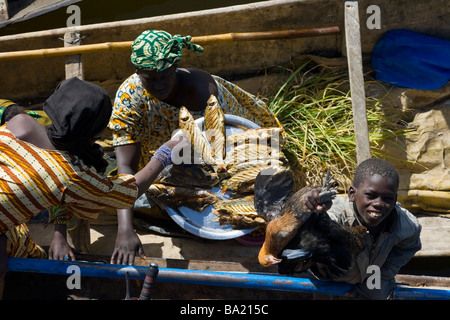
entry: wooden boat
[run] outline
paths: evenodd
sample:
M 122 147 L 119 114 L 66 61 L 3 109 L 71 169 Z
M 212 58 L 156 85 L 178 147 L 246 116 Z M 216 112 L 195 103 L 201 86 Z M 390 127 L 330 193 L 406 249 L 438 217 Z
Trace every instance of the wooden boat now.
M 7 26 L 7 25 L 24 21 L 31 19 L 70 5 L 80 2 L 82 0 L 14 0 L 16 1 L 1 0 L 0 3 L 0 28 Z
M 200 38 L 204 36 L 295 30 L 309 30 L 323 28 L 336 28 L 340 31 L 321 36 L 273 38 L 269 40 L 203 42 L 205 52 L 200 58 L 187 52 L 182 63 L 182 67 L 197 67 L 234 81 L 251 92 L 257 93 L 266 78 L 260 76 L 274 74 L 281 65 L 294 64 L 298 56 L 309 55 L 341 59 L 346 56 L 346 46 L 344 34 L 344 2 L 330 0 L 283 0 L 279 1 L 267 1 L 221 8 L 153 17 L 80 26 L 1 36 L 0 41 L 0 68 L 2 75 L 0 82 L 0 97 L 31 105 L 39 104 L 52 93 L 57 84 L 70 74 L 65 66 L 70 64 L 64 54 L 48 55 L 49 50 L 66 47 L 62 39 L 69 37 L 81 39 L 77 46 L 104 44 L 108 48 L 84 53 L 80 57 L 76 51 L 70 53 L 77 71 L 86 80 L 96 82 L 108 89 L 112 98 L 122 81 L 134 71 L 129 59 L 130 50 L 123 47 L 113 50 L 113 43 L 128 43 L 144 30 L 153 28 Z M 433 9 L 446 7 L 447 3 L 443 0 L 433 0 L 433 6 L 425 5 L 419 0 L 410 0 L 406 3 L 381 0 L 376 3 L 382 10 L 382 29 L 369 29 L 366 25 L 367 11 L 372 1 L 359 1 L 361 24 L 361 48 L 363 59 L 369 58 L 375 44 L 386 30 L 402 27 L 443 37 L 449 34 L 448 26 L 440 23 Z M 449 208 L 441 199 L 448 199 L 448 191 L 443 197 L 439 195 L 432 201 L 442 210 L 439 217 L 425 215 L 423 228 L 424 248 L 418 254 L 418 260 L 433 257 L 449 257 L 448 245 L 450 225 L 446 216 Z M 28 51 L 40 50 L 38 55 L 11 59 L 13 53 Z M 445 20 L 449 13 L 439 12 L 438 16 Z M 439 93 L 445 95 L 449 88 L 445 86 Z M 424 193 L 416 193 L 416 199 L 422 197 Z M 408 19 L 399 19 L 407 15 Z M 442 135 L 448 134 L 448 128 Z M 190 262 L 182 261 L 186 266 Z
M 264 86 L 271 86 L 271 79 L 277 79 L 280 66 L 294 66 L 306 55 L 320 57 L 322 62 L 345 64 L 347 55 L 344 31 L 344 3 L 331 0 L 302 0 L 284 1 L 266 1 L 234 6 L 145 18 L 95 24 L 0 36 L 0 68 L 3 76 L 0 80 L 0 96 L 27 105 L 40 104 L 51 94 L 58 83 L 70 75 L 81 75 L 86 80 L 98 83 L 106 88 L 113 97 L 119 85 L 134 71 L 129 59 L 129 44 L 141 31 L 152 28 L 164 29 L 172 33 L 190 34 L 205 47 L 205 53 L 200 57 L 187 51 L 180 66 L 187 67 L 197 67 L 236 82 L 242 87 L 255 94 Z M 382 0 L 375 6 L 387 12 L 378 17 L 382 22 L 380 28 L 370 25 L 376 13 L 368 0 L 359 2 L 361 50 L 364 61 L 369 60 L 374 46 L 386 31 L 397 28 L 403 28 L 426 33 L 433 36 L 447 38 L 449 33 L 448 26 L 438 22 L 448 16 L 448 12 L 434 9 L 447 6 L 445 0 L 433 0 L 433 6 L 424 6 L 422 2 L 415 0 L 406 4 Z M 438 153 L 449 154 L 439 148 L 445 148 L 448 129 L 440 110 L 436 110 L 436 118 L 441 120 L 444 131 L 436 128 L 434 133 L 441 141 L 430 140 L 419 153 L 437 153 L 430 168 L 421 168 L 419 176 L 409 168 L 399 168 L 406 171 L 404 181 L 409 181 L 414 175 L 418 182 L 403 187 L 399 199 L 409 208 L 446 214 L 450 212 L 448 182 L 443 177 L 448 176 L 450 170 Z M 413 113 L 423 112 L 423 104 L 429 105 L 448 96 L 449 85 L 435 92 L 426 93 L 396 88 L 389 88 L 394 98 L 403 101 L 393 106 L 402 114 L 411 107 L 411 102 L 420 101 Z M 316 33 L 307 37 L 299 35 L 292 36 L 290 32 L 296 30 L 322 30 L 324 27 L 328 32 L 320 36 Z M 68 58 L 62 50 L 56 56 L 53 51 L 70 49 L 66 41 L 75 41 L 79 48 Z M 285 31 L 284 36 L 257 38 L 254 33 L 268 33 Z M 253 34 L 243 41 L 232 39 L 235 34 Z M 228 35 L 228 40 L 211 41 L 215 35 Z M 400 150 L 395 150 L 395 156 L 408 157 Z M 364 71 L 370 71 L 370 64 L 364 64 Z M 441 106 L 444 113 L 449 109 Z M 76 52 L 84 52 L 80 57 Z M 66 14 L 61 21 L 68 19 Z
M 197 67 L 226 78 L 237 79 L 256 75 L 268 71 L 272 68 L 291 62 L 296 56 L 303 54 L 315 54 L 327 57 L 340 57 L 346 55 L 343 33 L 344 27 L 344 2 L 329 0 L 278 0 L 257 2 L 243 5 L 130 20 L 102 23 L 19 34 L 8 35 L 0 37 L 0 52 L 20 51 L 25 50 L 64 47 L 63 35 L 70 32 L 79 32 L 84 45 L 109 42 L 131 41 L 143 30 L 154 28 L 166 30 L 170 33 L 197 36 L 243 32 L 306 29 L 338 26 L 342 33 L 322 37 L 294 38 L 281 40 L 233 42 L 205 45 L 205 53 L 200 57 L 187 52 L 182 62 L 183 66 Z M 38 99 L 47 97 L 58 83 L 65 78 L 64 57 L 52 57 L 43 59 L 15 60 L 0 60 L 1 74 L 14 75 L 1 79 L 0 96 L 15 100 Z M 363 54 L 370 54 L 375 44 L 386 30 L 400 27 L 428 33 L 432 35 L 445 37 L 448 32 L 448 27 L 437 20 L 433 8 L 446 7 L 445 0 L 433 0 L 433 6 L 424 6 L 422 2 L 415 0 L 407 4 L 382 0 L 377 3 L 380 8 L 386 8 L 386 17 L 382 15 L 383 29 L 367 29 L 366 24 L 366 11 L 371 1 L 359 1 L 361 20 L 361 46 Z M 120 82 L 134 71 L 129 59 L 129 50 L 90 53 L 83 56 L 84 79 L 103 83 Z M 68 15 L 64 14 L 59 21 L 66 22 Z M 410 17 L 399 22 L 398 17 Z M 396 15 L 387 17 L 390 12 Z
M 237 272 L 224 271 L 223 264 L 220 271 L 191 269 L 171 267 L 160 267 L 158 263 L 169 263 L 161 259 L 147 262 L 146 266 L 135 266 L 116 265 L 84 261 L 66 261 L 31 259 L 9 258 L 8 271 L 15 273 L 27 273 L 32 275 L 28 278 L 36 280 L 37 275 L 47 274 L 69 278 L 67 282 L 63 281 L 67 289 L 73 289 L 67 283 L 74 280 L 69 277 L 79 276 L 84 285 L 90 278 L 115 279 L 130 284 L 130 280 L 140 280 L 135 289 L 142 288 L 144 280 L 153 284 L 161 282 L 165 288 L 158 286 L 152 286 L 152 298 L 159 299 L 191 300 L 196 299 L 235 299 L 239 300 L 268 299 L 308 299 L 308 295 L 319 295 L 339 297 L 356 298 L 352 291 L 354 285 L 329 281 L 319 281 L 309 277 L 288 277 L 271 273 Z M 450 300 L 450 279 L 441 277 L 407 276 L 400 276 L 396 277 L 398 282 L 394 290 L 392 300 Z M 108 299 L 118 298 L 122 292 L 123 297 L 131 297 L 130 291 L 119 290 L 116 282 L 114 292 L 109 294 Z M 201 292 L 195 292 L 195 286 L 209 287 L 208 296 L 198 296 Z M 100 297 L 108 288 L 103 287 L 88 293 L 92 297 Z M 425 287 L 424 283 L 433 281 L 441 286 Z M 208 266 L 214 268 L 214 262 L 208 261 Z M 251 296 L 244 294 L 247 290 L 253 292 Z M 137 291 L 142 300 L 142 291 Z M 226 291 L 231 287 L 234 291 Z M 32 281 L 27 283 L 31 287 Z M 83 293 L 87 293 L 86 286 Z M 187 291 L 180 294 L 183 289 Z M 172 290 L 167 290 L 168 285 Z M 15 292 L 9 297 L 14 297 Z M 416 285 L 421 282 L 421 286 Z

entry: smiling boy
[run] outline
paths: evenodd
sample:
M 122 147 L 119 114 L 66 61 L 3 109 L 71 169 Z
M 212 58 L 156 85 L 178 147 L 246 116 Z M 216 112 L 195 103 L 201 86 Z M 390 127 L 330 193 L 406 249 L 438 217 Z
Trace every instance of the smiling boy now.
M 360 163 L 357 167 L 353 181 L 348 193 L 348 198 L 337 197 L 333 200 L 331 208 L 326 211 L 332 219 L 345 226 L 356 226 L 361 225 L 368 229 L 365 238 L 365 249 L 355 257 L 353 265 L 345 277 L 336 280 L 354 284 L 360 297 L 372 299 L 387 299 L 394 288 L 395 281 L 394 277 L 398 272 L 421 248 L 420 234 L 421 228 L 415 216 L 401 206 L 397 201 L 397 192 L 399 184 L 399 176 L 396 170 L 390 163 L 381 159 L 371 158 Z M 368 272 L 370 266 L 376 266 L 380 271 L 379 287 L 368 285 L 367 281 L 373 273 Z M 321 205 L 317 200 L 320 187 L 311 191 L 309 200 L 314 207 Z

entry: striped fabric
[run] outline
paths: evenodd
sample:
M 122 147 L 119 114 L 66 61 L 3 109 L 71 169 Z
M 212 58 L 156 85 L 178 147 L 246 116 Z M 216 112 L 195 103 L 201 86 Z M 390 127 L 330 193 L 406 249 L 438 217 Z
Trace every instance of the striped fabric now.
M 9 257 L 28 258 L 26 257 L 41 259 L 46 258 L 46 252 L 30 238 L 29 231 L 28 227 L 24 224 L 21 224 L 11 229 L 6 232 L 7 242 L 7 246 L 6 251 Z
M 69 215 L 73 214 L 83 219 L 95 219 L 103 207 L 120 208 L 128 208 L 133 205 L 137 195 L 137 188 L 134 177 L 130 175 L 118 175 L 111 177 L 103 177 L 98 174 L 95 169 L 87 167 L 75 157 L 65 152 L 40 149 L 31 144 L 19 140 L 4 126 L 0 126 L 0 232 L 3 233 L 28 220 L 36 215 L 42 210 L 58 204 L 67 204 Z

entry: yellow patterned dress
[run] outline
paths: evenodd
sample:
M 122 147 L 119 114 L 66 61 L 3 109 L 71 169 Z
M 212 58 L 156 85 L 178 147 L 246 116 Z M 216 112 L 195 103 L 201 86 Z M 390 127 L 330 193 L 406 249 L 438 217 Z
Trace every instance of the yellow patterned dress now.
M 141 150 L 140 169 L 148 162 L 156 149 L 170 139 L 174 131 L 179 129 L 179 108 L 160 101 L 153 97 L 143 88 L 138 75 L 133 73 L 119 88 L 116 95 L 109 127 L 113 132 L 113 146 L 117 146 L 140 142 Z M 218 101 L 225 114 L 237 115 L 252 121 L 262 127 L 281 127 L 280 122 L 262 100 L 221 78 L 213 75 L 218 87 Z M 204 111 L 192 111 L 192 115 L 196 119 L 204 116 Z

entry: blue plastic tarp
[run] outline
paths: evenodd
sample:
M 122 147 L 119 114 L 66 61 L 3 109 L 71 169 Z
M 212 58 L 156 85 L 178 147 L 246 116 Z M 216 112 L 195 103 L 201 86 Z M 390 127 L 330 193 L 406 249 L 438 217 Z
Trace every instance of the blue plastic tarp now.
M 372 55 L 372 66 L 376 73 L 376 79 L 388 83 L 403 87 L 427 90 L 435 90 L 440 88 L 446 84 L 450 78 L 450 41 L 426 35 L 408 30 L 400 29 L 388 31 L 379 42 L 375 45 Z

